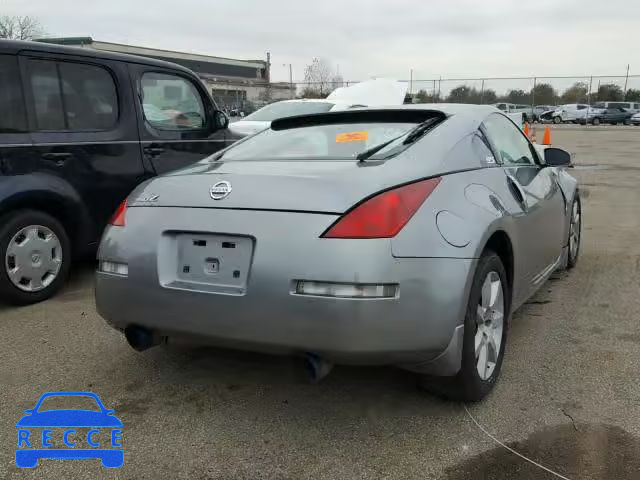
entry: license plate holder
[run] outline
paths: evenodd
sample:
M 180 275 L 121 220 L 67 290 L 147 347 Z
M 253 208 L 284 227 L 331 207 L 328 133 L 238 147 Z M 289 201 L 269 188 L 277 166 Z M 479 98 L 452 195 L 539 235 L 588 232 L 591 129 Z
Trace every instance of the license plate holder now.
M 166 287 L 214 293 L 220 293 L 241 295 L 245 293 L 252 261 L 255 241 L 252 237 L 231 235 L 194 232 L 171 232 L 164 235 L 159 257 L 159 274 L 161 283 Z

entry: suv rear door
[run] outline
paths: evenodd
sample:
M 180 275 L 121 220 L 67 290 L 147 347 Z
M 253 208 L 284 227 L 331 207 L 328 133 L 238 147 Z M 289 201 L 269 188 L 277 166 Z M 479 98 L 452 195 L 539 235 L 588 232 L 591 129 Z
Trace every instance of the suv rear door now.
M 27 121 L 17 56 L 1 54 L 0 60 L 0 186 L 3 182 L 1 176 L 24 172 L 24 167 L 31 155 L 32 145 L 28 130 Z
M 136 106 L 139 133 L 142 143 L 142 150 L 145 160 L 160 174 L 190 165 L 225 147 L 227 142 L 225 130 L 215 129 L 213 122 L 216 108 L 212 100 L 199 80 L 184 71 L 132 63 L 129 68 L 136 95 Z
M 30 173 L 35 171 L 63 178 L 79 194 L 92 222 L 87 230 L 88 242 L 97 241 L 106 223 L 119 204 L 135 186 L 152 174 L 144 169 L 140 152 L 133 100 L 126 64 L 92 57 L 27 51 L 20 54 L 20 63 L 27 107 L 29 126 L 35 154 L 23 168 Z

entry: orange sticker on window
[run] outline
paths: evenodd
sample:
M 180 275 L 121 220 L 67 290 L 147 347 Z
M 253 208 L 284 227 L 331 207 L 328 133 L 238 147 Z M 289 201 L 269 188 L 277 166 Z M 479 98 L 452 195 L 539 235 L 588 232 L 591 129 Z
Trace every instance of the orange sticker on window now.
M 368 131 L 362 131 L 360 132 L 355 132 L 336 134 L 336 143 L 341 143 L 361 141 L 368 141 Z

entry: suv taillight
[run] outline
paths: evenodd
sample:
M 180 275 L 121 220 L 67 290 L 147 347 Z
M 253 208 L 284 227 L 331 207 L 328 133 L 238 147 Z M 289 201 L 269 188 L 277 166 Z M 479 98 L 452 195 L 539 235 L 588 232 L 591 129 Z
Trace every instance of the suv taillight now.
M 121 203 L 111 218 L 109 224 L 113 226 L 124 227 L 125 225 L 125 217 L 127 206 L 127 199 L 125 198 Z
M 361 239 L 376 238 L 391 238 L 398 234 L 440 182 L 442 178 L 432 178 L 392 189 L 376 195 L 361 203 L 344 215 L 321 236 L 325 238 Z

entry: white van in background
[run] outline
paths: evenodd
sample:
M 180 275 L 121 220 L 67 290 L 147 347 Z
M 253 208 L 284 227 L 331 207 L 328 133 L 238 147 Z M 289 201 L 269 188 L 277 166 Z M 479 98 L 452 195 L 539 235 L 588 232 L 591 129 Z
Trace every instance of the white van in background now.
M 621 108 L 631 113 L 640 113 L 640 102 L 628 102 L 610 101 L 608 102 L 598 102 L 593 105 L 593 108 L 600 109 L 614 109 Z

